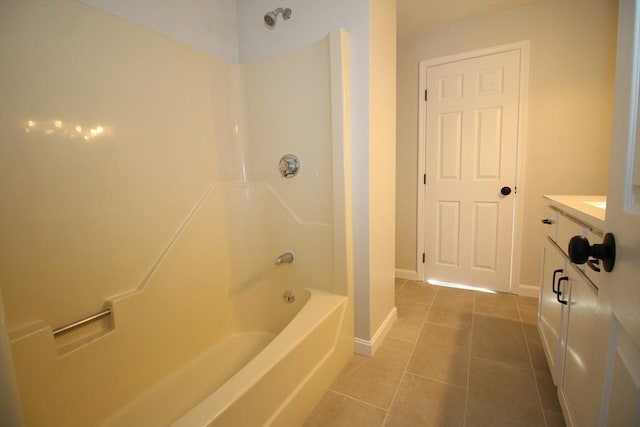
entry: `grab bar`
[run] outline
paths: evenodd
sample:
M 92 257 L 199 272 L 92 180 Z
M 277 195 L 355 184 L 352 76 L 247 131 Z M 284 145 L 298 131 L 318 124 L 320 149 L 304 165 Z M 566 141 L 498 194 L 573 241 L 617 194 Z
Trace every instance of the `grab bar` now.
M 107 308 L 107 309 L 77 321 L 63 326 L 53 330 L 53 335 L 54 337 L 74 329 L 88 323 L 95 321 L 112 314 L 111 308 Z

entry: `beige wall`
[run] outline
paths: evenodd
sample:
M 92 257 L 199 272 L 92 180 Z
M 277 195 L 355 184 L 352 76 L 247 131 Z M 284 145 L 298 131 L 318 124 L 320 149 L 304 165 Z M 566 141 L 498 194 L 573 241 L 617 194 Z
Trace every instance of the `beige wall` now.
M 418 146 L 418 83 L 419 73 L 418 60 L 415 49 L 416 45 L 416 37 L 399 37 L 397 47 L 397 105 L 396 190 L 396 269 L 416 271 L 417 235 L 416 217 L 417 213 L 417 200 Z
M 607 186 L 607 171 L 611 126 L 617 9 L 616 2 L 599 0 L 569 0 L 546 2 L 502 13 L 463 22 L 439 30 L 398 39 L 398 77 L 397 190 L 396 269 L 416 272 L 416 224 L 417 160 L 418 61 L 524 40 L 530 40 L 530 60 L 525 150 L 524 183 L 518 183 L 519 196 L 524 198 L 523 224 L 520 230 L 522 261 L 520 275 L 515 277 L 514 285 L 538 286 L 542 233 L 540 222 L 544 194 L 605 194 Z
M 396 4 L 391 1 L 371 1 L 370 32 L 370 81 L 369 85 L 370 103 L 369 124 L 370 134 L 369 185 L 370 202 L 369 207 L 369 251 L 370 273 L 369 291 L 370 305 L 370 323 L 369 340 L 378 331 L 394 308 L 394 265 L 395 215 L 394 203 L 395 197 L 395 124 L 396 90 L 392 83 L 396 78 L 395 58 L 396 54 Z

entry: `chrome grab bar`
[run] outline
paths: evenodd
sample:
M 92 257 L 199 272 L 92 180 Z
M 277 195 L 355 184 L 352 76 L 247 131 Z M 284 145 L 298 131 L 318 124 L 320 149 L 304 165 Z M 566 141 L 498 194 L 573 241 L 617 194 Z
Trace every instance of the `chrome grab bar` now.
M 107 309 L 77 321 L 63 326 L 53 330 L 53 335 L 54 337 L 74 329 L 88 323 L 95 321 L 112 314 L 111 308 L 107 308 Z

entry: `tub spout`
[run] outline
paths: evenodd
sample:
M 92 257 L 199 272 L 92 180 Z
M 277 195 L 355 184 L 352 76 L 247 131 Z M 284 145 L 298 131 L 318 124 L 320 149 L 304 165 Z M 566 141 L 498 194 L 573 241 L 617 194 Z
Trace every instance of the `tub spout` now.
M 289 251 L 284 253 L 276 258 L 275 263 L 277 265 L 279 265 L 283 263 L 292 263 L 294 260 L 294 254 Z

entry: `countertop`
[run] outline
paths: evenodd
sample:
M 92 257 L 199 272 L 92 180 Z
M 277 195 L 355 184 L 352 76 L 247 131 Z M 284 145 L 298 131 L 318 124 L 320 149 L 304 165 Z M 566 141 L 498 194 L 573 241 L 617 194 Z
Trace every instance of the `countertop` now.
M 581 222 L 595 230 L 602 232 L 604 229 L 607 197 L 602 195 L 544 195 L 545 199 L 549 200 L 550 204 L 558 209 L 575 218 Z

